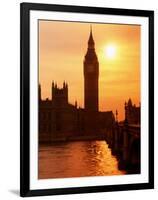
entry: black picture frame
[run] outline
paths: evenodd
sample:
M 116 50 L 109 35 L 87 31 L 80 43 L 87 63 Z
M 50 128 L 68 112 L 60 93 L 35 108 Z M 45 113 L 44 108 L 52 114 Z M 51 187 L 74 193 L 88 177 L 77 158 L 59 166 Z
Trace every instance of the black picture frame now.
M 20 77 L 21 77 L 20 84 L 20 90 L 21 96 L 20 100 L 21 104 L 20 119 L 20 133 L 21 131 L 20 140 L 20 195 L 23 197 L 33 196 L 54 195 L 64 194 L 87 193 L 97 192 L 118 191 L 128 190 L 149 189 L 154 189 L 154 11 L 144 10 L 118 9 L 113 8 L 93 7 L 87 7 L 67 5 L 36 4 L 34 3 L 21 3 L 20 8 L 20 64 L 21 68 Z M 148 118 L 149 122 L 149 162 L 149 181 L 146 183 L 127 184 L 99 186 L 76 187 L 74 188 L 43 189 L 31 190 L 30 187 L 30 137 L 29 133 L 30 121 L 30 100 L 30 59 L 30 11 L 33 10 L 68 12 L 82 13 L 103 14 L 109 14 L 114 15 L 146 17 L 149 19 L 149 70 L 149 80 L 148 84 L 149 90 L 149 96 L 147 97 L 149 100 L 149 114 Z

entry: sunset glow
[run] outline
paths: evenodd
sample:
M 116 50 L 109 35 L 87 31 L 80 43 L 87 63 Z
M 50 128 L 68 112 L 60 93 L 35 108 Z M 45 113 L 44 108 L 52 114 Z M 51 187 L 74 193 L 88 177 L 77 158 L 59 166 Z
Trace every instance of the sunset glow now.
M 110 59 L 114 59 L 116 55 L 116 46 L 114 45 L 110 45 L 112 44 L 105 46 L 104 52 L 105 50 L 105 56 Z
M 99 63 L 99 111 L 105 111 L 112 110 L 114 114 L 117 108 L 118 112 L 119 121 L 124 119 L 124 104 L 130 97 L 136 105 L 139 105 L 140 99 L 140 34 L 141 26 L 135 25 L 107 24 L 99 24 L 91 23 L 95 45 L 95 48 Z M 47 21 L 39 21 L 39 81 L 41 85 L 42 93 L 42 99 L 51 98 L 51 87 L 52 81 L 55 81 L 61 88 L 64 81 L 68 82 L 69 94 L 69 102 L 73 104 L 77 101 L 77 105 L 84 108 L 84 90 L 83 61 L 87 50 L 87 46 L 90 30 L 90 23 Z

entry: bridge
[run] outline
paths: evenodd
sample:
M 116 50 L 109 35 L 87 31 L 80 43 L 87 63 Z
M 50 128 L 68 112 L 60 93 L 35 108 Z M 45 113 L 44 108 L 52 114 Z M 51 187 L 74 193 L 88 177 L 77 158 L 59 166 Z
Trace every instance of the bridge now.
M 118 158 L 119 164 L 119 168 L 127 170 L 130 173 L 140 173 L 140 125 L 130 124 L 126 121 L 124 123 L 120 123 L 116 122 L 116 124 L 114 126 L 112 131 L 107 132 L 106 137 L 105 139 L 112 151 L 112 154 L 116 156 Z

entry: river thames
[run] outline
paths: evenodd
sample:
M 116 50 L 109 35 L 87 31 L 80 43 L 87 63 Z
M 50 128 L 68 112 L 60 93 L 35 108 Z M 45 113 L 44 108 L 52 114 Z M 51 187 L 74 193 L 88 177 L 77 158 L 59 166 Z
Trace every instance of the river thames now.
M 78 177 L 91 176 L 98 176 L 121 175 L 127 173 L 118 169 L 118 162 L 115 156 L 111 155 L 111 151 L 108 147 L 107 143 L 104 141 L 74 141 L 72 142 L 62 142 L 54 143 L 51 145 L 40 145 L 39 150 L 39 165 L 38 177 L 39 179 L 58 178 Z

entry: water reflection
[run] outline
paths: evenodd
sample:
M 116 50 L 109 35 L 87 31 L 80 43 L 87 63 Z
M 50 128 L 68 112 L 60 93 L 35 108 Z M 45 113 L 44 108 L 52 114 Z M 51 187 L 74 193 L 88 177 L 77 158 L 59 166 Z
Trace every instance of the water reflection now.
M 111 151 L 108 147 L 107 143 L 104 141 L 78 141 L 74 142 L 65 142 L 55 143 L 50 146 L 46 146 L 42 145 L 39 149 L 39 179 L 56 178 L 76 177 L 91 176 L 115 175 L 125 174 L 125 172 L 118 169 L 118 163 L 115 157 L 111 155 Z

